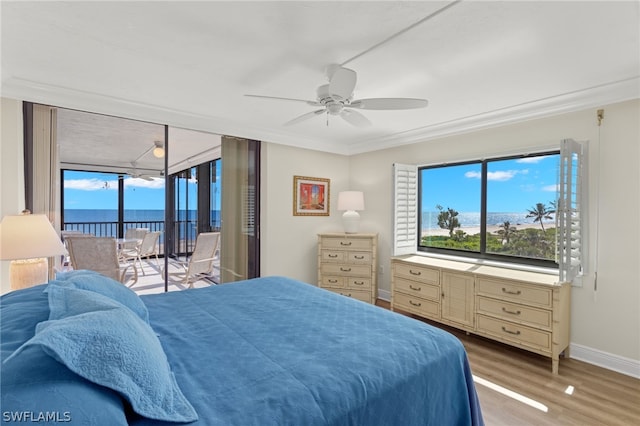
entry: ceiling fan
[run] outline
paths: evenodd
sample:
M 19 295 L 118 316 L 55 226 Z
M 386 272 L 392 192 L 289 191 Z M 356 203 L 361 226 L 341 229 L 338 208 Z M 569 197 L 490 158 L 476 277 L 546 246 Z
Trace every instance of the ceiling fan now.
M 150 175 L 140 173 L 137 169 L 137 165 L 136 161 L 132 161 L 134 162 L 131 162 L 133 169 L 127 170 L 126 174 L 131 177 L 134 178 L 138 178 L 149 181 L 153 181 L 153 177 L 149 176 Z
M 355 71 L 338 65 L 331 65 L 327 69 L 328 84 L 322 85 L 316 89 L 317 97 L 315 101 L 299 99 L 258 95 L 249 94 L 244 96 L 260 98 L 302 102 L 308 105 L 322 108 L 299 116 L 289 121 L 283 125 L 293 125 L 323 114 L 339 116 L 349 123 L 357 127 L 366 127 L 371 125 L 370 121 L 356 109 L 375 110 L 399 110 L 421 108 L 426 107 L 429 102 L 425 99 L 403 98 L 383 98 L 353 99 L 353 93 L 357 80 L 357 75 Z

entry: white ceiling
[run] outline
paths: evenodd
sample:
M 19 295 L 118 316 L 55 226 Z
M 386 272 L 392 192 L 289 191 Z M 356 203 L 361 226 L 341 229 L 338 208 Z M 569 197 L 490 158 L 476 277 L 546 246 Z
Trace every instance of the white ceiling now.
M 2 96 L 119 116 L 224 135 L 231 135 L 345 154 L 359 153 L 509 122 L 597 106 L 640 97 L 640 3 L 636 1 L 500 1 L 443 2 L 439 1 L 203 2 L 1 2 L 2 34 Z M 327 82 L 323 71 L 329 64 L 341 64 L 358 72 L 355 98 L 386 97 L 428 98 L 428 108 L 404 111 L 362 111 L 374 125 L 363 130 L 334 117 L 321 116 L 290 127 L 282 124 L 315 108 L 302 103 L 245 97 L 252 94 L 314 100 L 316 87 Z M 124 152 L 112 138 L 104 143 L 115 152 Z

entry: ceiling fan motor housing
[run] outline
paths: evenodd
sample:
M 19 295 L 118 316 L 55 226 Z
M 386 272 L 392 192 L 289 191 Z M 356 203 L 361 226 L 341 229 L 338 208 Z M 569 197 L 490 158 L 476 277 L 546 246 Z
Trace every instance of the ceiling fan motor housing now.
M 342 99 L 341 97 L 331 94 L 329 90 L 329 84 L 325 84 L 318 87 L 317 92 L 317 99 L 320 104 L 326 107 L 328 113 L 332 115 L 339 115 L 345 105 L 349 105 L 348 104 L 349 99 Z

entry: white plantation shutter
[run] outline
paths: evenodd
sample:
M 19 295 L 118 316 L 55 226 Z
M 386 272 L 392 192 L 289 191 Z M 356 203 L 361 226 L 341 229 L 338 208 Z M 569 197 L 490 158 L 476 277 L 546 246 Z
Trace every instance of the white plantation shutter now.
M 566 139 L 561 142 L 560 164 L 558 184 L 559 188 L 556 217 L 557 225 L 559 277 L 560 282 L 572 282 L 576 285 L 576 279 L 586 273 L 587 247 L 586 237 L 587 217 L 586 189 L 587 169 L 587 143 L 580 143 L 570 139 Z
M 417 177 L 417 166 L 413 165 L 393 164 L 394 184 L 394 191 L 393 195 L 394 205 L 393 228 L 393 255 L 411 254 L 417 251 L 418 222 L 417 217 L 418 198 Z

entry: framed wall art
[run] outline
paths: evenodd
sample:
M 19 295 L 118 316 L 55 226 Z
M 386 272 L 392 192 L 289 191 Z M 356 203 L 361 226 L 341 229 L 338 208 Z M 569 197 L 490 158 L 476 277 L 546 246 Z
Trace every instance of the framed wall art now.
M 330 184 L 330 180 L 328 179 L 300 176 L 294 176 L 293 189 L 293 216 L 329 216 Z

